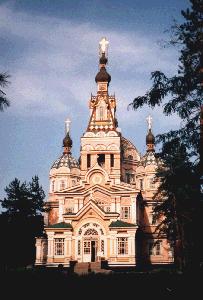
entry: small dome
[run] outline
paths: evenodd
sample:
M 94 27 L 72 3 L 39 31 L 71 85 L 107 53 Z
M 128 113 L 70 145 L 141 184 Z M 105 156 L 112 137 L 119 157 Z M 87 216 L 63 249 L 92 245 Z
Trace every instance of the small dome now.
M 71 140 L 70 136 L 68 131 L 64 139 L 63 140 L 63 147 L 70 147 L 71 149 L 72 145 L 72 138 Z
M 75 158 L 74 159 L 70 153 L 65 153 L 57 159 L 53 164 L 51 168 L 51 169 L 56 168 L 54 169 L 59 169 L 61 167 L 66 167 L 70 169 L 73 168 L 79 168 L 79 164 L 77 160 Z
M 146 144 L 154 144 L 155 142 L 155 138 L 153 134 L 152 133 L 151 129 L 149 129 L 149 131 L 146 137 Z
M 145 167 L 149 165 L 153 165 L 158 166 L 162 165 L 162 163 L 161 159 L 157 157 L 157 155 L 153 152 L 147 152 L 141 159 L 139 163 L 138 162 L 138 166 L 142 166 Z
M 98 82 L 108 82 L 108 84 L 111 80 L 111 77 L 106 70 L 106 69 L 105 67 L 101 67 L 99 72 L 97 74 L 95 78 L 95 81 Z

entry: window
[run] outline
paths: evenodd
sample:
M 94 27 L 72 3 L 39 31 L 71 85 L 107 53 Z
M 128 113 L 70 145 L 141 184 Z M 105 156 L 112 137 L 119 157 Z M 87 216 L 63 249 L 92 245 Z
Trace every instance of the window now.
M 89 154 L 87 154 L 87 168 L 90 168 L 91 166 L 91 155 Z
M 143 179 L 140 179 L 140 190 L 143 190 L 144 188 Z
M 130 207 L 128 206 L 124 206 L 126 207 L 121 207 L 121 219 L 130 219 Z
M 161 242 L 159 241 L 155 241 L 157 242 L 150 242 L 149 245 L 149 255 L 161 255 Z
M 154 177 L 150 177 L 152 178 L 149 178 L 149 188 L 151 189 L 155 188 L 155 181 Z
M 97 161 L 100 166 L 103 167 L 105 166 L 105 154 L 98 154 Z
M 152 211 L 150 214 L 150 216 L 149 221 L 150 225 L 155 225 L 157 223 L 157 219 L 155 213 Z
M 105 209 L 106 212 L 110 212 L 111 211 L 111 207 L 110 206 L 106 206 Z
M 63 179 L 60 183 L 60 190 L 66 189 L 65 188 L 65 183 Z
M 78 244 L 78 255 L 81 255 L 81 241 L 79 239 Z
M 66 209 L 66 213 L 73 213 L 74 211 L 74 207 L 67 207 Z
M 104 120 L 104 107 L 99 107 L 99 120 Z
M 90 254 L 91 252 L 91 242 L 89 241 L 84 241 L 84 254 Z
M 135 175 L 134 174 L 126 173 L 126 181 L 127 183 L 131 183 L 134 182 L 135 178 Z
M 101 251 L 103 255 L 104 253 L 104 240 L 101 240 Z
M 111 167 L 114 167 L 114 154 L 110 154 L 110 163 Z
M 58 238 L 54 239 L 54 247 L 55 245 L 54 250 L 54 254 L 57 255 L 64 255 L 64 239 L 62 238 Z
M 128 158 L 129 160 L 133 160 L 133 156 L 131 155 L 129 155 Z
M 119 237 L 117 240 L 118 250 L 118 255 L 124 255 L 128 254 L 128 238 L 123 237 Z
M 53 179 L 52 183 L 52 187 L 51 188 L 52 192 L 54 192 L 55 185 L 55 181 Z

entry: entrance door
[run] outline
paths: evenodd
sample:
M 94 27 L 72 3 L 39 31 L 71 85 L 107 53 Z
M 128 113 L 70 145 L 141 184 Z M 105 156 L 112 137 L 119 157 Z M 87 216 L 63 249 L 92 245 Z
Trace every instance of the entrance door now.
M 91 241 L 87 240 L 83 242 L 83 261 L 86 262 L 91 262 Z
M 96 258 L 96 242 L 95 241 L 91 241 L 91 262 L 95 262 Z
M 94 262 L 96 261 L 97 251 L 97 241 L 93 240 L 85 240 L 83 243 L 83 262 Z

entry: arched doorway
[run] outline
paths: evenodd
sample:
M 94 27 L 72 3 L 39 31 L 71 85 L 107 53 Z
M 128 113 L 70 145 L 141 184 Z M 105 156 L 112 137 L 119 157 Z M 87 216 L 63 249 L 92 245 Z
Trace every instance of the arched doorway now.
M 92 262 L 99 261 L 105 254 L 105 241 L 103 229 L 96 223 L 86 223 L 79 229 L 78 234 L 79 235 L 77 243 L 78 247 L 77 260 L 83 262 Z

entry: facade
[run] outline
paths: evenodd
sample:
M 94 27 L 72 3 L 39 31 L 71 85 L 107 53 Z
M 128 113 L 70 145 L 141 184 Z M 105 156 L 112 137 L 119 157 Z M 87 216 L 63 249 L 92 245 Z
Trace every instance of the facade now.
M 86 130 L 81 139 L 80 158 L 78 162 L 71 154 L 72 142 L 70 135 L 70 121 L 66 120 L 66 135 L 63 141 L 63 153 L 53 164 L 50 171 L 50 190 L 48 200 L 46 204 L 47 209 L 44 236 L 36 239 L 36 266 L 57 267 L 60 263 L 65 267 L 69 267 L 72 261 L 83 262 L 107 261 L 109 267 L 133 267 L 139 264 L 169 264 L 173 262 L 172 250 L 164 237 L 158 239 L 155 229 L 158 221 L 153 218 L 153 207 L 156 203 L 152 200 L 159 184 L 154 180 L 157 167 L 161 163 L 156 157 L 154 146 L 154 138 L 151 127 L 151 117 L 148 118 L 148 130 L 146 139 L 147 149 L 143 157 L 131 142 L 123 136 L 118 128 L 116 116 L 116 100 L 115 95 L 109 95 L 108 89 L 111 78 L 106 69 L 107 59 L 107 42 L 104 37 L 100 42 L 99 65 L 99 71 L 95 78 L 97 85 L 97 94 L 89 99 L 90 118 Z

